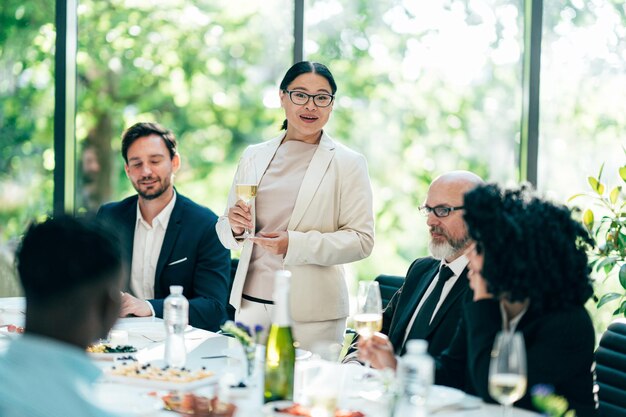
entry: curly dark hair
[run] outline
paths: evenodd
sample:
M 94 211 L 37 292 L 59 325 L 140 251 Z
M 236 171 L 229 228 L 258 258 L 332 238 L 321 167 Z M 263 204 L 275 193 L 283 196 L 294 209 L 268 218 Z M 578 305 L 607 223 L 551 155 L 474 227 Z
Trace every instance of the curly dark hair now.
M 504 189 L 495 184 L 487 184 L 476 187 L 464 196 L 465 218 L 469 234 L 476 242 L 477 252 L 485 254 L 482 275 L 487 282 L 489 293 L 503 295 L 511 301 L 520 301 L 529 298 L 533 307 L 544 311 L 553 311 L 584 304 L 593 293 L 586 251 L 594 242 L 585 228 L 571 217 L 571 213 L 567 207 L 549 202 L 538 197 L 527 183 L 515 189 Z

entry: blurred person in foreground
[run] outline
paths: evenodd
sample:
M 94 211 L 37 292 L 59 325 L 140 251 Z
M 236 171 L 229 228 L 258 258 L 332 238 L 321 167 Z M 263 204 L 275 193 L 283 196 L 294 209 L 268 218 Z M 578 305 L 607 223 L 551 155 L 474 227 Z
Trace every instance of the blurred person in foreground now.
M 315 342 L 325 340 L 342 342 L 349 309 L 349 298 L 342 265 L 369 257 L 374 245 L 374 223 L 372 191 L 365 157 L 336 141 L 324 130 L 333 109 L 337 85 L 329 69 L 321 63 L 305 62 L 295 63 L 286 73 L 277 92 L 286 117 L 282 127 L 286 131 L 268 141 L 247 147 L 241 159 L 253 157 L 258 186 L 254 204 L 255 220 L 248 205 L 237 197 L 234 180 L 228 199 L 227 210 L 217 223 L 219 237 L 224 246 L 233 250 L 242 250 L 229 301 L 236 308 L 236 319 L 250 326 L 260 324 L 269 329 L 273 306 L 272 294 L 275 270 L 287 269 L 293 273 L 290 297 L 294 336 L 302 348 L 310 349 Z M 244 228 L 255 228 L 254 237 L 243 239 Z
M 118 202 L 109 203 L 100 207 L 97 215 L 114 226 L 122 234 L 124 254 L 131 260 L 131 267 L 125 283 L 120 315 L 149 316 L 163 317 L 164 300 L 169 294 L 169 287 L 174 284 L 183 286 L 183 294 L 189 301 L 189 325 L 216 332 L 226 319 L 226 308 L 230 270 L 230 253 L 219 242 L 215 229 L 217 215 L 207 208 L 199 205 L 177 192 L 174 186 L 174 176 L 181 164 L 181 158 L 177 150 L 177 142 L 173 133 L 156 123 L 141 122 L 129 127 L 122 135 L 122 153 L 125 163 L 125 171 L 137 194 Z
M 563 396 L 578 416 L 596 416 L 597 399 L 594 393 L 593 371 L 595 335 L 591 319 L 584 306 L 592 293 L 586 249 L 594 243 L 582 225 L 573 219 L 568 208 L 540 199 L 527 187 L 505 190 L 496 185 L 484 185 L 465 195 L 465 219 L 470 235 L 475 242 L 468 252 L 470 273 L 469 278 L 474 301 L 465 306 L 463 319 L 449 349 L 437 358 L 436 383 L 455 386 L 463 376 L 465 368 L 469 368 L 470 385 L 484 400 L 494 402 L 488 392 L 488 381 L 490 354 L 497 332 L 501 330 L 517 331 L 523 334 L 526 346 L 528 383 L 526 394 L 515 406 L 532 409 L 531 394 L 534 385 L 545 384 L 553 386 L 556 395 Z M 393 348 L 385 336 L 377 334 L 373 339 L 362 342 L 361 351 L 377 368 L 396 367 L 397 361 L 393 354 Z
M 29 227 L 17 252 L 16 262 L 20 280 L 26 296 L 26 314 L 25 333 L 10 343 L 4 355 L 0 356 L 0 417 L 42 417 L 55 416 L 74 417 L 111 415 L 93 403 L 92 385 L 102 372 L 87 356 L 85 348 L 99 338 L 105 338 L 118 316 L 120 305 L 120 291 L 124 266 L 119 242 L 97 223 L 61 216 Z

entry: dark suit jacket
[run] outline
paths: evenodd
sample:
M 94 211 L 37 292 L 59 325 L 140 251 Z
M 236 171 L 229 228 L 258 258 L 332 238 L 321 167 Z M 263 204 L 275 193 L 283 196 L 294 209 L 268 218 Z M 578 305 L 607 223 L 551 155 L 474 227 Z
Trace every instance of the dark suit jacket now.
M 524 315 L 515 329 L 523 334 L 526 346 L 528 387 L 526 395 L 514 405 L 533 410 L 530 395 L 532 387 L 538 384 L 549 384 L 553 386 L 557 395 L 563 396 L 568 400 L 570 409 L 575 409 L 578 417 L 596 416 L 596 403 L 593 392 L 593 373 L 592 368 L 594 360 L 595 336 L 593 325 L 587 312 L 583 306 L 555 312 L 543 313 L 533 310 L 532 305 Z M 488 392 L 488 381 L 490 354 L 496 333 L 502 329 L 502 319 L 498 301 L 490 299 L 469 303 L 465 307 L 463 320 L 449 349 L 437 361 L 436 383 L 440 384 L 453 385 L 465 372 L 465 366 L 469 371 L 471 387 L 485 400 L 493 402 Z
M 382 332 L 388 336 L 397 354 L 401 352 L 405 333 L 410 320 L 424 293 L 438 272 L 440 261 L 430 257 L 416 259 L 410 266 L 404 283 L 392 298 L 383 313 L 383 327 Z M 469 299 L 470 294 L 466 268 L 457 280 L 433 319 L 430 332 L 426 338 L 429 344 L 428 351 L 432 356 L 437 356 L 448 347 L 455 333 L 461 314 L 461 305 Z
M 230 272 L 230 253 L 218 240 L 215 228 L 218 216 L 210 210 L 177 193 L 177 198 L 166 231 L 155 273 L 155 299 L 149 301 L 153 307 L 157 317 L 163 317 L 163 306 L 164 298 L 169 296 L 169 285 L 183 285 L 185 297 L 189 300 L 189 321 L 192 326 L 216 332 L 226 319 L 226 310 Z M 119 202 L 105 204 L 99 210 L 97 216 L 112 224 L 120 231 L 125 247 L 125 252 L 128 260 L 132 259 L 138 197 L 135 195 Z M 128 268 L 127 282 L 126 287 L 130 288 L 130 268 Z M 183 262 L 170 264 L 185 258 Z

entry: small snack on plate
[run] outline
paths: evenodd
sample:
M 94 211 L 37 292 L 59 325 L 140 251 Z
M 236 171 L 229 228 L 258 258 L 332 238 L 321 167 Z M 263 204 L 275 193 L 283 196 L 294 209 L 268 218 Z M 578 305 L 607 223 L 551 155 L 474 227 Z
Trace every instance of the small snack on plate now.
M 88 346 L 86 350 L 91 353 L 134 353 L 138 351 L 134 346 L 128 345 L 118 345 L 114 346 L 104 343 L 100 343 Z
M 21 334 L 24 333 L 24 327 L 13 325 L 15 324 L 10 324 L 1 326 L 0 327 L 6 327 L 8 332 L 11 333 L 17 333 Z
M 232 417 L 236 409 L 235 405 L 228 403 L 223 403 L 219 401 L 217 397 L 210 399 L 208 397 L 200 396 L 190 393 L 183 394 L 179 393 L 170 393 L 162 397 L 165 404 L 165 408 L 169 410 L 188 415 L 195 415 L 201 417 Z
M 143 364 L 137 362 L 127 363 L 125 362 L 120 365 L 115 365 L 106 372 L 111 375 L 144 379 L 155 381 L 162 381 L 178 383 L 185 383 L 200 380 L 214 375 L 215 374 L 204 367 L 195 371 L 185 368 L 178 369 L 165 366 L 163 367 L 153 366 L 149 363 Z
M 289 414 L 294 416 L 311 417 L 311 410 L 297 403 L 291 405 L 286 407 L 277 407 L 273 410 L 279 413 Z M 365 414 L 358 411 L 340 410 L 335 410 L 335 417 L 365 417 Z

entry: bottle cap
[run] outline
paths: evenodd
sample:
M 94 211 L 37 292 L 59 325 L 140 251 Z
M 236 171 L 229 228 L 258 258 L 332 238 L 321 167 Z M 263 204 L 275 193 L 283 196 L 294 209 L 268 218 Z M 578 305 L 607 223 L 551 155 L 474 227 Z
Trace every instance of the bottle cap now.
M 178 295 L 183 293 L 183 286 L 177 285 L 172 285 L 168 288 L 170 289 L 170 293 L 173 294 Z
M 413 339 L 406 342 L 406 349 L 407 353 L 414 354 L 418 354 L 427 353 L 428 343 L 426 340 L 418 339 Z
M 275 272 L 275 276 L 274 287 L 276 289 L 282 289 L 287 288 L 290 283 L 291 277 L 292 275 L 290 271 L 286 270 L 279 270 Z

